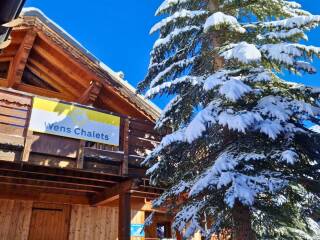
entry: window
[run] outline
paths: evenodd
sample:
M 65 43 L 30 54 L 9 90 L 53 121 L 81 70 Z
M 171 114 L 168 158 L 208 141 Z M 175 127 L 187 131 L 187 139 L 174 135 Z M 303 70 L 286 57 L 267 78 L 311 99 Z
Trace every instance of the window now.
M 10 61 L 3 61 L 5 62 L 0 62 L 0 79 L 7 79 L 10 65 Z
M 170 222 L 165 222 L 163 223 L 158 223 L 157 226 L 157 237 L 160 239 L 167 239 L 171 238 L 171 227 Z

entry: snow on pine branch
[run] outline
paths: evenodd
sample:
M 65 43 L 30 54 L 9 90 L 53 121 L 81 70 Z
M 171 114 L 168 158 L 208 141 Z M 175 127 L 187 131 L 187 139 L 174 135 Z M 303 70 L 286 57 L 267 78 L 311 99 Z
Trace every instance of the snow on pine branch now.
M 155 49 L 160 47 L 169 43 L 176 37 L 181 35 L 181 34 L 196 30 L 200 30 L 200 27 L 196 26 L 187 26 L 183 28 L 176 28 L 172 31 L 171 31 L 169 35 L 164 38 L 160 38 L 155 42 L 153 47 L 153 51 L 155 51 Z
M 146 92 L 145 97 L 147 98 L 151 98 L 163 91 L 168 90 L 172 87 L 174 87 L 182 83 L 190 83 L 193 85 L 197 85 L 202 79 L 201 77 L 191 76 L 182 76 L 184 77 L 177 78 L 170 82 L 165 82 L 152 88 L 151 88 Z
M 272 193 L 287 185 L 287 181 L 277 177 L 276 175 L 268 172 L 262 172 L 257 175 L 249 176 L 237 171 L 236 168 L 239 164 L 251 161 L 262 161 L 266 159 L 266 155 L 259 153 L 244 153 L 238 154 L 228 150 L 220 154 L 209 169 L 199 176 L 189 192 L 189 197 L 196 196 L 208 188 L 220 189 L 223 187 L 227 187 L 224 198 L 225 202 L 232 208 L 237 198 L 244 204 L 251 205 L 254 203 L 256 196 L 260 193 L 268 191 Z
M 285 162 L 289 164 L 294 165 L 296 161 L 297 161 L 299 156 L 298 155 L 295 151 L 291 150 L 287 150 L 281 153 L 281 161 Z
M 180 68 L 186 67 L 193 63 L 196 58 L 197 57 L 191 57 L 193 58 L 184 59 L 179 61 L 172 64 L 168 67 L 159 73 L 158 74 L 156 77 L 154 77 L 150 84 L 150 88 L 152 88 L 162 80 L 172 73 L 175 69 Z
M 206 32 L 212 28 L 216 29 L 217 30 L 222 26 L 228 25 L 226 26 L 228 26 L 230 30 L 234 30 L 241 33 L 245 33 L 246 31 L 246 29 L 242 27 L 241 26 L 235 17 L 228 15 L 225 14 L 221 12 L 217 12 L 208 17 L 204 25 L 204 32 Z
M 198 16 L 206 15 L 207 13 L 207 11 L 201 10 L 192 11 L 183 9 L 182 11 L 176 12 L 172 15 L 162 20 L 158 23 L 153 26 L 150 31 L 150 34 L 152 34 L 169 24 L 177 22 L 179 19 L 183 18 L 187 18 L 191 19 Z
M 260 52 L 254 44 L 250 44 L 246 42 L 239 42 L 241 43 L 234 44 L 230 44 L 223 48 L 220 54 L 223 57 L 227 60 L 237 60 L 242 63 L 247 64 L 254 62 L 258 62 L 260 61 L 262 56 Z
M 310 46 L 306 46 L 302 44 L 292 43 L 280 43 L 276 44 L 267 44 L 263 45 L 260 47 L 260 51 L 264 54 L 264 56 L 270 60 L 273 60 L 286 65 L 292 66 L 296 63 L 296 59 L 302 57 L 315 55 L 320 56 L 320 48 L 318 47 Z
M 242 112 L 234 112 L 233 110 L 229 109 L 220 113 L 218 117 L 218 121 L 222 126 L 226 126 L 229 128 L 228 129 L 244 133 L 246 133 L 246 130 L 255 124 L 261 121 L 263 121 L 263 119 L 259 113 L 255 112 L 246 111 Z
M 266 39 L 283 40 L 289 39 L 294 37 L 298 36 L 305 40 L 308 40 L 308 38 L 304 31 L 298 28 L 292 28 L 294 29 L 276 31 L 270 32 L 260 35 L 258 35 L 258 39 L 262 40 Z
M 170 7 L 180 4 L 185 3 L 189 1 L 194 1 L 192 0 L 165 0 L 159 7 L 157 10 L 155 15 L 158 15 L 169 9 Z
M 320 22 L 320 16 L 318 15 L 313 15 L 309 16 L 298 16 L 281 20 L 259 23 L 258 24 L 258 25 L 262 25 L 262 27 L 279 29 L 279 30 L 284 29 L 292 29 L 296 28 L 305 30 L 309 30 L 309 28 L 316 27 Z
M 244 82 L 238 79 L 232 79 L 223 83 L 219 90 L 219 93 L 224 96 L 231 101 L 235 102 L 245 95 L 246 94 L 252 92 L 252 88 L 244 83 Z
M 209 91 L 217 87 L 219 87 L 218 91 L 221 95 L 225 97 L 229 100 L 235 102 L 241 98 L 243 96 L 248 93 L 252 92 L 252 88 L 246 84 L 241 80 L 241 77 L 236 77 L 228 76 L 228 71 L 224 70 L 222 70 L 210 76 L 205 80 L 204 85 L 203 87 L 205 91 Z
M 166 201 L 173 198 L 174 197 L 179 197 L 181 194 L 186 192 L 190 190 L 190 188 L 191 184 L 183 180 L 182 179 L 179 183 L 166 191 L 158 198 L 153 201 L 152 203 L 152 207 L 155 208 L 162 206 Z

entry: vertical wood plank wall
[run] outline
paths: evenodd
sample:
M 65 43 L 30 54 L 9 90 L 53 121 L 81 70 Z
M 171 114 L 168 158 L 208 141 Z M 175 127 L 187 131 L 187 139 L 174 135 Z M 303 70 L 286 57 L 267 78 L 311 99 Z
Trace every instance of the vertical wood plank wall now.
M 0 200 L 0 221 L 1 225 L 0 230 L 0 239 L 13 240 L 28 240 L 29 229 L 31 216 L 32 212 L 32 201 L 27 201 L 5 200 Z
M 95 208 L 87 206 L 73 205 L 71 211 L 71 218 L 69 234 L 69 240 L 88 240 L 86 239 L 95 240 L 103 240 L 110 239 L 116 240 L 118 233 L 118 208 L 100 207 Z
M 118 208 L 114 207 L 93 207 L 78 205 L 73 205 L 71 211 L 71 218 L 69 234 L 69 240 L 114 240 L 118 239 Z M 144 224 L 144 211 L 131 210 L 131 223 L 136 224 Z M 144 238 L 131 238 L 137 240 L 141 240 Z

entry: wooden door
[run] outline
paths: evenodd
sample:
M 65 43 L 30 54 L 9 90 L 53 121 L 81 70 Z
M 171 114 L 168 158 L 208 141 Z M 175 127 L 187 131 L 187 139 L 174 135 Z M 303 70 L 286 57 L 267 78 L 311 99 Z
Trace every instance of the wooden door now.
M 68 240 L 69 225 L 70 219 L 70 206 L 66 205 L 46 204 L 40 203 L 35 203 L 32 210 L 31 222 L 30 227 L 29 236 L 28 240 Z

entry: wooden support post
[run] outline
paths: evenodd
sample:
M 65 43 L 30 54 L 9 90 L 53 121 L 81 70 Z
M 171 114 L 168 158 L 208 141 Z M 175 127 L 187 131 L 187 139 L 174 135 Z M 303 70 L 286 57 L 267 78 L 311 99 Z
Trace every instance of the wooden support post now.
M 33 98 L 32 98 L 31 102 L 31 106 L 32 107 L 28 108 L 27 120 L 28 118 L 26 127 L 24 131 L 25 140 L 21 158 L 22 162 L 26 162 L 29 161 L 30 151 L 31 153 L 31 148 L 33 141 L 33 131 L 29 130 L 29 127 L 31 119 L 32 110 L 33 102 Z
M 119 211 L 118 236 L 118 240 L 130 240 L 130 236 L 131 216 L 131 198 L 130 193 L 126 192 L 127 193 L 120 193 L 119 200 Z
M 31 131 L 27 131 L 26 137 L 25 140 L 24 148 L 22 154 L 22 162 L 27 162 L 29 159 L 30 154 L 31 150 L 31 147 L 33 139 L 33 132 Z
M 77 168 L 78 168 L 82 169 L 84 165 L 84 152 L 85 142 L 87 141 L 83 140 L 80 140 L 79 144 L 79 148 L 77 154 Z
M 93 105 L 95 102 L 101 91 L 102 87 L 102 83 L 98 81 L 94 80 L 95 81 L 91 81 L 90 86 L 83 94 L 79 99 L 78 102 L 82 104 L 89 105 Z
M 124 118 L 123 133 L 123 137 L 122 139 L 123 143 L 123 148 L 124 156 L 123 161 L 121 165 L 121 174 L 123 175 L 127 175 L 128 173 L 128 164 L 129 146 L 129 129 L 130 121 L 127 117 L 125 120 Z

